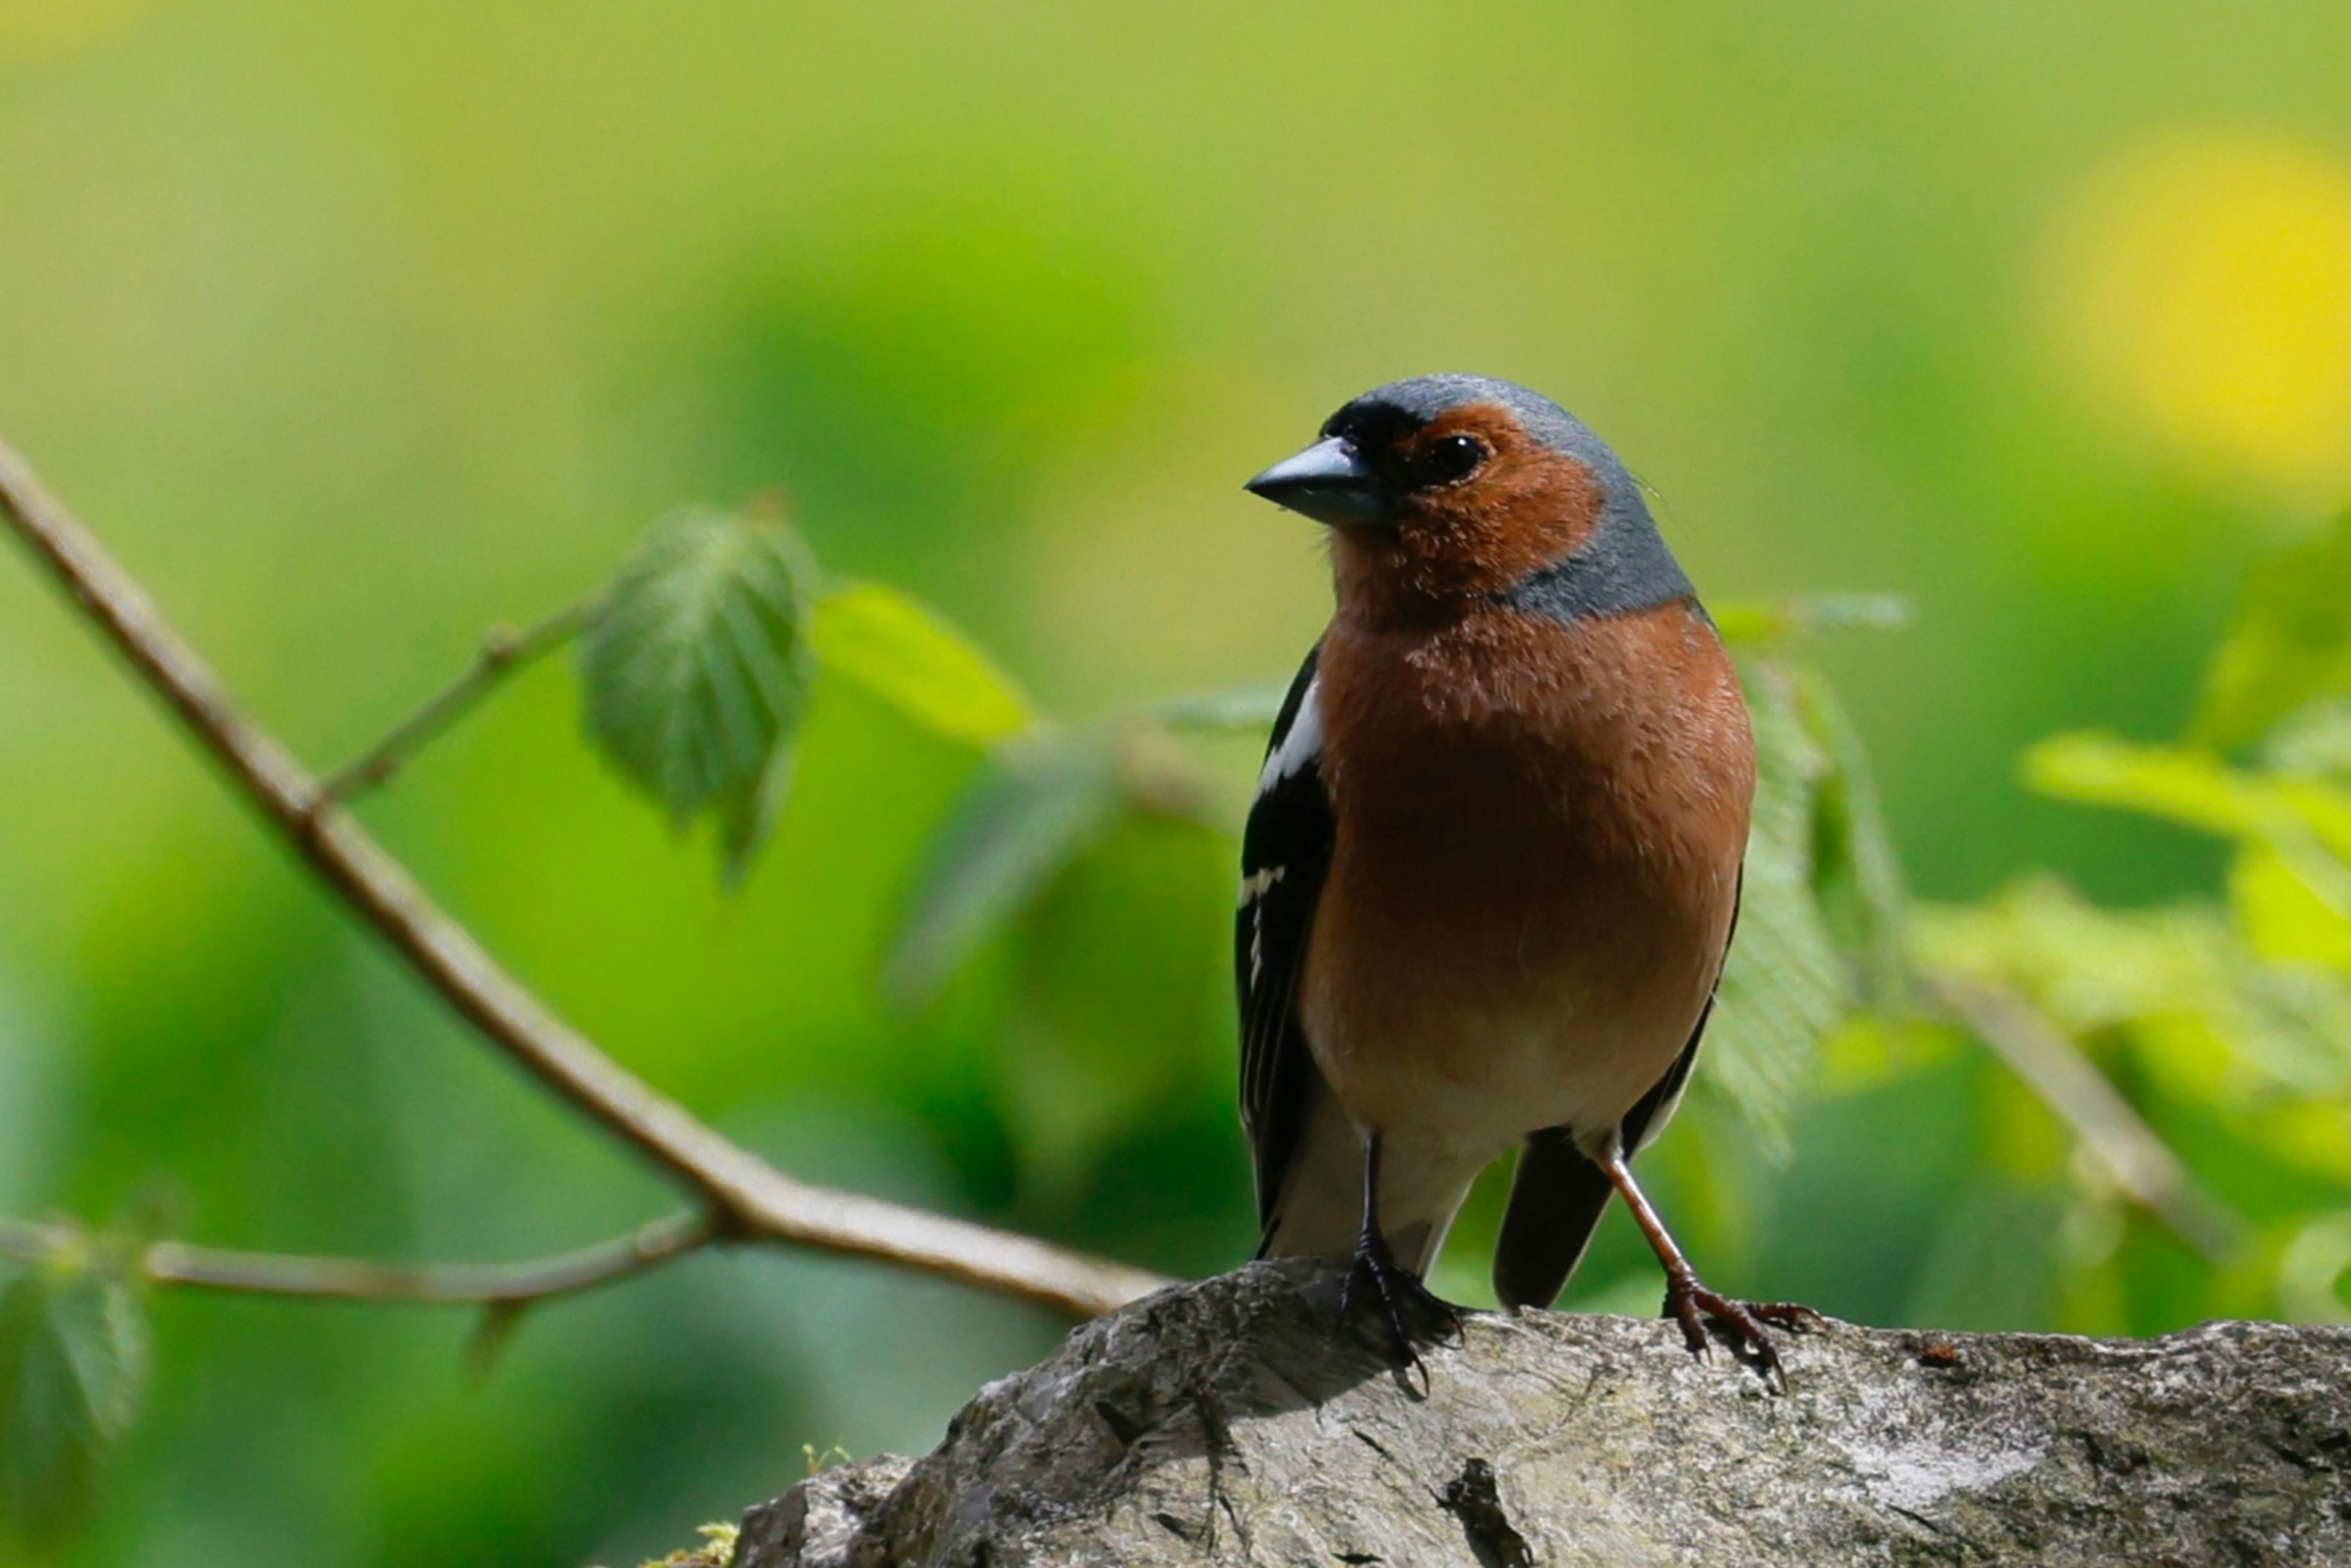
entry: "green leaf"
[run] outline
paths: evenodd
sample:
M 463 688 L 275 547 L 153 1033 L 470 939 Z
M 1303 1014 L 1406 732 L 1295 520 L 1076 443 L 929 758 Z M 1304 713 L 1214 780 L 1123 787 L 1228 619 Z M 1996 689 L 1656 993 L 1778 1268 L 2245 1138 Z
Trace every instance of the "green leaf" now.
M 2313 775 L 2351 782 L 2351 701 L 2319 702 L 2301 710 L 2269 734 L 2261 751 L 2263 763 L 2275 772 L 2290 775 Z
M 13 1266 L 13 1274 L 0 1276 L 0 1528 L 31 1542 L 52 1541 L 79 1521 L 89 1504 L 99 1467 L 134 1420 L 147 1365 L 143 1315 L 137 1291 L 120 1275 L 85 1260 L 61 1257 Z
M 738 888 L 772 829 L 789 789 L 797 767 L 797 754 L 788 743 L 779 747 L 756 787 L 730 794 L 716 805 L 722 883 L 731 892 Z
M 621 773 L 661 805 L 682 832 L 706 813 L 719 819 L 724 867 L 730 880 L 739 878 L 767 834 L 789 776 L 789 753 L 807 694 L 805 556 L 792 533 L 773 519 L 689 508 L 661 519 L 622 564 L 580 651 L 586 727 L 591 741 Z
M 2251 833 L 2259 812 L 2241 777 L 2211 753 L 2187 747 L 2138 745 L 2105 733 L 2075 732 L 2051 737 L 2029 747 L 2022 756 L 2022 777 L 2029 788 L 2053 798 L 2131 810 L 2223 837 Z
M 2282 552 L 2253 573 L 2242 593 L 2236 619 L 2207 671 L 2200 702 L 2189 737 L 2204 745 L 2231 748 L 2252 741 L 2315 696 L 2351 692 L 2351 511 L 2345 512 L 2326 530 Z
M 2229 871 L 2229 903 L 2245 942 L 2253 953 L 2267 960 L 2330 968 L 2351 977 L 2351 904 L 2339 896 L 2341 884 L 2327 892 L 2314 886 L 2306 869 L 2269 846 L 2252 846 L 2239 854 Z
M 1815 810 L 1823 781 L 1831 776 L 1833 760 L 1807 727 L 1792 677 L 1782 666 L 1759 661 L 1743 671 L 1758 752 L 1758 782 L 1745 867 L 1740 925 L 1722 979 L 1708 1042 L 1708 1068 L 1698 1080 L 1730 1100 L 1759 1131 L 1768 1147 L 1784 1150 L 1784 1116 L 1796 1085 L 1811 1064 L 1820 1040 L 1845 1016 L 1853 1002 L 1853 975 L 1823 919 L 1814 889 Z
M 2158 1082 L 2207 1110 L 2226 1104 L 2250 1110 L 2283 1084 L 2301 1094 L 2340 1094 L 2347 1078 L 2345 1041 L 2351 1034 L 2351 991 L 2315 971 L 2284 969 L 2260 961 L 2221 910 L 2200 901 L 2126 911 L 2105 910 L 2045 875 L 2024 881 L 1978 904 L 1922 908 L 1914 923 L 1912 945 L 1924 965 L 2015 987 L 2066 1031 L 2087 1042 L 2128 1044 Z
M 1903 596 L 1879 593 L 1804 595 L 1780 601 L 1738 601 L 1714 609 L 1711 614 L 1720 634 L 1732 647 L 1757 647 L 1811 635 L 1853 630 L 1881 631 L 1899 629 L 1907 623 L 1910 605 Z
M 1176 696 L 1155 705 L 1154 714 L 1171 727 L 1191 730 L 1262 733 L 1270 729 L 1288 694 L 1288 681 L 1249 684 Z
M 2264 775 L 2234 768 L 2210 752 L 2187 747 L 2139 745 L 2101 733 L 2072 733 L 2051 737 L 2027 749 L 2023 773 L 2028 786 L 2055 798 L 2132 810 L 2220 837 L 2273 841 L 2282 838 L 2313 840 L 2337 857 L 2351 857 L 2351 791 L 2321 778 Z
M 819 603 L 810 634 L 815 653 L 827 668 L 851 679 L 916 723 L 944 736 L 985 748 L 1031 729 L 1039 722 L 1035 707 L 1016 682 L 963 634 L 914 599 L 880 584 L 861 581 L 830 594 Z
M 1799 718 L 1824 762 L 1813 800 L 1812 888 L 1824 924 L 1854 966 L 1864 997 L 1877 1006 L 1896 1004 L 1906 985 L 1905 925 L 1907 901 L 1898 859 L 1884 817 L 1866 750 L 1826 679 L 1807 665 L 1785 665 Z
M 1119 815 L 1122 793 L 1114 760 L 1102 747 L 1077 737 L 1053 737 L 1010 747 L 987 761 L 934 836 L 883 965 L 884 991 L 903 1006 L 918 1005 L 933 997 L 990 935 L 1025 908 L 1062 870 L 1103 835 Z
M 2341 916 L 2351 917 L 2351 790 L 2319 778 L 2257 774 L 2233 768 L 2209 752 L 2182 747 L 2139 746 L 2108 736 L 2079 733 L 2053 737 L 2027 750 L 2025 779 L 2035 789 L 2057 798 L 2129 810 L 2220 837 L 2230 838 L 2274 856 L 2316 898 Z
M 2147 1015 L 2200 1011 L 2225 985 L 2225 955 L 2231 939 L 2219 911 L 2198 904 L 2116 912 L 2096 906 L 2054 877 L 2036 874 L 1970 905 L 1922 905 L 1912 924 L 1912 947 L 1923 966 L 2012 986 L 2034 1000 L 2059 1026 L 2078 1036 L 2117 1028 Z

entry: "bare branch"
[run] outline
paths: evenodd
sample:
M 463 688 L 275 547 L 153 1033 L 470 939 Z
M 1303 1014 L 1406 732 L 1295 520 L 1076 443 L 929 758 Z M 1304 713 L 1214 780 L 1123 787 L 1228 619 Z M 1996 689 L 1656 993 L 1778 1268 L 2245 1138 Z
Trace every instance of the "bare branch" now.
M 342 810 L 320 797 L 316 782 L 270 735 L 236 711 L 210 670 L 162 620 L 149 599 L 10 450 L 0 445 L 0 516 L 301 860 L 420 979 L 491 1044 L 552 1093 L 708 1205 L 732 1237 L 777 1240 L 890 1262 L 1086 1316 L 1106 1311 L 1166 1282 L 1159 1277 L 1026 1237 L 850 1192 L 798 1182 L 730 1141 L 605 1055 L 507 974 Z
M 211 1248 L 167 1240 L 152 1243 L 138 1254 L 142 1277 L 155 1286 L 301 1299 L 511 1308 L 593 1289 L 643 1273 L 711 1245 L 721 1235 L 716 1222 L 700 1213 L 683 1213 L 653 1222 L 626 1236 L 559 1256 L 512 1265 L 404 1265 L 333 1257 L 293 1256 Z M 88 1239 L 78 1228 L 0 1219 L 0 1253 L 38 1259 L 74 1249 Z
M 485 639 L 472 667 L 411 714 L 365 753 L 326 777 L 318 787 L 318 799 L 340 802 L 384 784 L 419 750 L 446 730 L 507 679 L 580 632 L 601 609 L 601 601 L 593 597 L 567 606 L 521 632 L 495 628 Z
M 1922 987 L 1957 1022 L 1990 1047 L 2068 1127 L 2137 1204 L 2157 1217 L 2214 1264 L 2224 1262 L 2242 1228 L 2242 1220 L 2202 1190 L 2184 1164 L 2068 1036 L 2024 998 L 2006 988 L 1964 976 L 1931 972 L 1919 976 Z

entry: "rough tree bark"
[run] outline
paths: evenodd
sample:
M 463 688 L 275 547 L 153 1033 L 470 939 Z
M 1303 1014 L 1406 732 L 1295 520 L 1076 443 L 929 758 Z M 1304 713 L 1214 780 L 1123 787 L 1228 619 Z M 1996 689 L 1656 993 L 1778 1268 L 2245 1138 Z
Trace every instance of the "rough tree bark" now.
M 1158 1294 L 1078 1329 L 1048 1362 L 982 1389 L 927 1458 L 872 1458 L 825 1472 L 747 1515 L 736 1568 L 1011 1568 L 1033 1564 L 1461 1564 L 1475 1568 L 1978 1563 L 2181 1565 L 2351 1563 L 2351 1329 L 2220 1322 L 2146 1343 L 1873 1330 L 1840 1324 L 1784 1343 L 1789 1390 L 1778 1395 L 1720 1351 L 1695 1361 L 1670 1323 L 1545 1313 L 1473 1316 L 1463 1343 L 1429 1354 L 1427 1391 L 1392 1372 L 1363 1332 L 1334 1334 L 1335 1278 L 1295 1262 L 1264 1265 Z

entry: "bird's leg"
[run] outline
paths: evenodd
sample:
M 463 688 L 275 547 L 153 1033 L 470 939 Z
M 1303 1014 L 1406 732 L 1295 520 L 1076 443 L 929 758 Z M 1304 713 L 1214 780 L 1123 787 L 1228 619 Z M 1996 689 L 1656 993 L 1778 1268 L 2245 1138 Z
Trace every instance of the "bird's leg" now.
M 1785 1386 L 1778 1354 L 1763 1330 L 1766 1323 L 1792 1330 L 1817 1327 L 1824 1321 L 1810 1308 L 1787 1302 L 1750 1303 L 1726 1298 L 1704 1285 L 1635 1179 L 1621 1147 L 1601 1161 L 1602 1168 L 1627 1205 L 1662 1265 L 1667 1280 L 1665 1312 L 1681 1324 L 1689 1350 L 1702 1356 L 1708 1343 L 1703 1319 L 1711 1317 L 1731 1332 L 1734 1351 L 1742 1351 L 1768 1377 L 1776 1375 Z
M 1375 1129 L 1364 1136 L 1363 1225 L 1341 1298 L 1340 1313 L 1343 1322 L 1362 1292 L 1376 1299 L 1390 1342 L 1400 1364 L 1426 1372 L 1416 1347 L 1417 1339 L 1459 1335 L 1461 1325 L 1460 1311 L 1433 1294 L 1418 1276 L 1397 1262 L 1380 1224 L 1378 1197 L 1383 1137 Z

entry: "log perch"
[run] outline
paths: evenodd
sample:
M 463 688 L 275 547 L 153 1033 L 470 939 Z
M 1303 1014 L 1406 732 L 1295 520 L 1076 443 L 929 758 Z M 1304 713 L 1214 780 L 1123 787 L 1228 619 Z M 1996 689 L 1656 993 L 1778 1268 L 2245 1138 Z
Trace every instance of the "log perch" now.
M 2221 1322 L 2147 1342 L 1867 1329 L 1841 1323 L 1782 1341 L 1789 1388 L 1780 1395 L 1719 1349 L 1697 1361 L 1670 1322 L 1550 1313 L 1473 1314 L 1463 1342 L 1429 1351 L 1427 1389 L 1391 1369 L 1367 1332 L 1334 1333 L 1337 1276 L 1294 1260 L 1165 1291 L 1077 1329 L 1047 1362 L 983 1388 L 927 1458 L 870 1458 L 810 1477 L 746 1516 L 735 1568 L 1042 1568 L 1049 1564 L 1635 1568 L 1655 1565 L 2034 1564 L 2043 1567 L 2351 1564 L 2351 1329 Z

